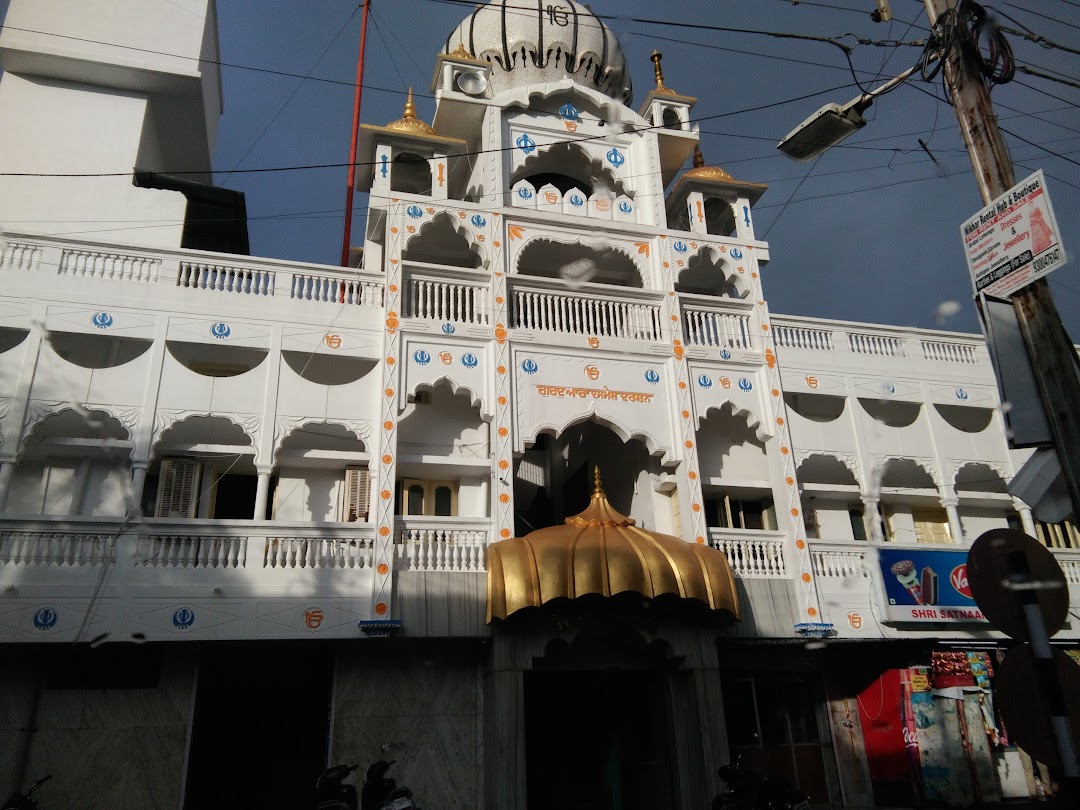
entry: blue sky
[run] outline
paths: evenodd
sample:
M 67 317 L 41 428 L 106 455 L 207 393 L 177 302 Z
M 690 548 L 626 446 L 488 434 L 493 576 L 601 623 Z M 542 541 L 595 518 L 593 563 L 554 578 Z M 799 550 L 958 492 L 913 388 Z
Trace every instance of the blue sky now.
M 933 327 L 937 303 L 956 299 L 963 307 L 945 328 L 978 330 L 959 233 L 960 223 L 982 206 L 951 108 L 909 85 L 876 102 L 864 129 L 814 163 L 798 164 L 776 153 L 774 142 L 825 102 L 846 103 L 859 92 L 852 86 L 755 112 L 737 112 L 853 83 L 841 50 L 825 44 L 631 22 L 634 17 L 743 28 L 906 41 L 926 36 L 922 0 L 891 0 L 895 21 L 878 25 L 869 18 L 875 0 L 804 0 L 683 0 L 661 4 L 642 0 L 593 0 L 593 11 L 620 17 L 612 23 L 632 65 L 636 107 L 652 85 L 651 49 L 662 50 L 667 85 L 699 99 L 694 116 L 729 115 L 700 122 L 705 157 L 740 179 L 770 184 L 756 210 L 756 231 L 770 242 L 772 261 L 763 274 L 771 309 L 778 313 Z M 232 169 L 344 162 L 347 154 L 360 17 L 355 0 L 218 0 L 222 61 L 312 76 L 309 80 L 223 67 L 225 102 L 214 163 L 217 183 L 246 192 L 253 254 L 335 264 L 340 252 L 345 169 L 230 175 Z M 1008 135 L 1018 178 L 1042 167 L 1073 263 L 1051 276 L 1059 309 L 1075 339 L 1080 333 L 1080 164 L 1080 99 L 1080 90 L 1018 73 L 1019 81 L 993 90 L 1002 126 L 1065 157 L 1055 157 Z M 406 87 L 415 86 L 420 115 L 430 122 L 435 104 L 427 93 L 436 52 L 469 8 L 435 0 L 375 0 L 369 32 L 362 119 L 381 125 L 400 116 Z M 1080 7 L 1073 2 L 1003 3 L 1000 9 L 1049 39 L 1080 50 Z M 919 48 L 859 45 L 852 57 L 862 83 L 892 76 L 915 63 Z M 1020 64 L 1080 77 L 1080 56 L 1011 38 Z M 361 242 L 366 197 L 358 195 L 354 245 Z M 940 164 L 935 165 L 916 141 L 925 140 Z M 919 85 L 941 97 L 941 85 Z

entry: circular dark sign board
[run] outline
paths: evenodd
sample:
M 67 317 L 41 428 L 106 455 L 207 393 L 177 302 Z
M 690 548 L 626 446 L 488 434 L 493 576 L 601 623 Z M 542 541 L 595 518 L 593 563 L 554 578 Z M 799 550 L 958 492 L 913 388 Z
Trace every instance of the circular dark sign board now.
M 1061 761 L 1045 698 L 1041 692 L 1035 670 L 1032 647 L 1025 644 L 1012 648 L 998 668 L 995 684 L 996 690 L 996 702 L 1001 711 L 1009 737 L 1034 759 L 1054 767 L 1060 767 Z M 1066 654 L 1054 647 L 1053 664 L 1063 693 L 1074 740 L 1080 740 L 1080 666 Z
M 1036 540 L 1020 531 L 1009 529 L 995 529 L 982 534 L 969 549 L 967 561 L 967 577 L 972 596 L 987 620 L 995 627 L 1015 639 L 1022 641 L 1030 641 L 1022 600 L 1027 592 L 1035 594 L 1048 636 L 1052 636 L 1063 628 L 1068 615 L 1069 595 L 1065 576 L 1053 554 Z M 1018 563 L 1029 572 L 1019 581 L 1011 579 Z

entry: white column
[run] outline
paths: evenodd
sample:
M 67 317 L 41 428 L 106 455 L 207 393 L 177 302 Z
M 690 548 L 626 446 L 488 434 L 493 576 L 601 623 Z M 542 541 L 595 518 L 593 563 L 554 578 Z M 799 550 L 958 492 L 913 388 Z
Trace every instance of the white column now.
M 132 464 L 131 501 L 128 508 L 129 515 L 136 515 L 140 509 L 143 497 L 148 469 L 149 465 L 149 461 L 139 461 Z
M 863 520 L 867 533 L 868 540 L 872 542 L 884 542 L 886 538 L 882 535 L 881 522 L 881 516 L 879 506 L 879 496 L 875 494 L 862 494 L 861 498 L 864 508 Z
M 736 234 L 739 239 L 755 240 L 751 210 L 751 205 L 749 199 L 745 197 L 740 197 L 732 206 L 736 227 Z
M 1014 506 L 1020 517 L 1024 531 L 1032 537 L 1037 538 L 1036 527 L 1033 515 L 1030 508 L 1024 503 L 1018 499 L 1014 501 Z M 0 469 L 0 476 L 2 476 L 2 469 Z M 3 502 L 0 502 L 1 507 Z
M 941 504 L 946 511 L 951 535 L 954 543 L 964 542 L 964 535 L 958 511 L 959 500 L 955 497 L 954 492 L 951 487 L 944 488 L 945 496 L 941 498 Z
M 687 207 L 690 227 L 693 232 L 702 235 L 707 235 L 707 225 L 705 217 L 704 200 L 702 193 L 694 191 L 690 193 L 687 198 Z
M 14 457 L 8 457 L 0 460 L 0 511 L 3 511 L 6 505 L 7 496 L 13 476 L 15 468 L 15 461 Z
M 257 473 L 258 477 L 253 520 L 264 520 L 268 501 L 269 490 L 271 473 L 273 468 L 265 466 L 257 466 Z

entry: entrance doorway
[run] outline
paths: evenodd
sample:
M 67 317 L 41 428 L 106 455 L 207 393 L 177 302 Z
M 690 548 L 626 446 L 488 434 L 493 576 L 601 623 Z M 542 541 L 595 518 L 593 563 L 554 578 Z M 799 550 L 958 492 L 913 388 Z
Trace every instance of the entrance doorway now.
M 675 807 L 671 774 L 667 685 L 665 673 L 647 669 L 631 670 L 608 669 L 585 671 L 534 671 L 524 672 L 527 788 L 528 810 L 671 810 Z

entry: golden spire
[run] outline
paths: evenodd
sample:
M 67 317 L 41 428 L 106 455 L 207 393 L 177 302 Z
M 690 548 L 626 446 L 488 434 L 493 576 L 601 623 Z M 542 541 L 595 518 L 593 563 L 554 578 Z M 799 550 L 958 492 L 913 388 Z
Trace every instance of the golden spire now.
M 412 87 L 410 87 L 404 109 L 403 117 L 387 125 L 387 129 L 410 132 L 426 135 L 437 135 L 436 129 L 418 118 L 414 101 Z
M 592 497 L 594 499 L 606 498 L 606 495 L 603 489 L 602 484 L 601 477 L 598 465 L 594 466 L 594 487 Z
M 654 65 L 654 76 L 656 83 L 655 93 L 667 95 L 679 95 L 672 89 L 665 86 L 661 61 L 663 57 L 661 53 L 654 49 L 650 58 Z
M 471 60 L 475 58 L 464 47 L 463 42 L 459 42 L 457 47 L 449 56 L 459 59 L 467 59 Z
M 699 146 L 695 146 L 693 161 L 693 168 L 685 175 L 692 178 L 728 182 L 733 182 L 734 178 L 720 167 L 716 166 L 706 166 L 703 154 Z
M 604 492 L 598 466 L 594 466 L 594 486 L 589 506 L 582 512 L 575 516 L 565 518 L 565 523 L 570 525 L 585 526 L 627 527 L 635 525 L 636 521 L 621 514 L 610 505 Z

